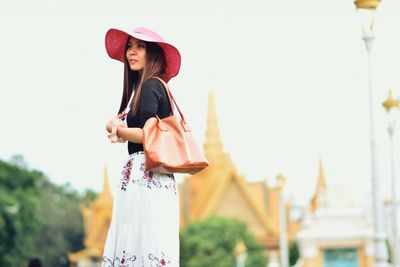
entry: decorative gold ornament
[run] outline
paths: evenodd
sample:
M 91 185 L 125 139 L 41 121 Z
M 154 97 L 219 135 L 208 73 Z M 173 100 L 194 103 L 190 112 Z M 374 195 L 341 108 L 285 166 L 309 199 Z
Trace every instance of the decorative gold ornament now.
M 389 89 L 388 97 L 382 105 L 383 105 L 387 112 L 388 112 L 393 108 L 400 108 L 400 104 L 399 100 L 396 100 L 393 96 L 392 91 L 393 90 Z

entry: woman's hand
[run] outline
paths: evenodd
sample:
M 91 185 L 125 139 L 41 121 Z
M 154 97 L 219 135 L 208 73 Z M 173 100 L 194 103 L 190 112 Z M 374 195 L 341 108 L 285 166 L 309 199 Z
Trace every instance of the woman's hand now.
M 117 142 L 121 142 L 122 143 L 128 141 L 135 143 L 141 144 L 143 141 L 143 130 L 140 128 L 133 128 L 135 127 L 128 128 L 124 120 L 125 119 L 127 114 L 124 112 L 122 112 L 115 117 L 108 121 L 106 125 L 106 128 L 109 134 L 108 135 L 109 140 L 113 143 Z
M 111 119 L 107 122 L 106 126 L 106 130 L 110 133 L 111 133 L 113 125 L 113 119 Z
M 124 120 L 127 114 L 126 115 L 125 111 L 122 112 L 116 116 L 118 119 Z
M 108 121 L 106 125 L 106 130 L 109 132 L 108 136 L 109 140 L 113 143 L 119 142 L 122 143 L 126 141 L 125 139 L 121 138 L 118 134 L 118 127 L 127 127 L 126 123 L 121 119 L 124 119 L 126 115 L 127 114 L 122 113 L 120 114 Z
M 126 115 L 126 113 L 124 112 L 122 112 L 115 117 L 109 120 L 106 125 L 106 129 L 110 134 L 112 131 L 112 129 L 115 122 L 117 126 L 122 126 L 126 127 L 126 124 L 122 121 L 125 119 Z

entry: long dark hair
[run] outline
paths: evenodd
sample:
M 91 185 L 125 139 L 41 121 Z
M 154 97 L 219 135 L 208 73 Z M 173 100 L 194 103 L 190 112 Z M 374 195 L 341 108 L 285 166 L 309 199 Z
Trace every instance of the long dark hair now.
M 159 77 L 164 79 L 166 64 L 165 57 L 162 48 L 158 44 L 151 42 L 145 42 L 146 48 L 146 63 L 143 69 L 141 74 L 137 71 L 132 71 L 127 60 L 126 55 L 124 62 L 124 74 L 123 93 L 120 107 L 118 113 L 121 113 L 126 107 L 131 95 L 135 90 L 135 94 L 131 104 L 131 111 L 134 115 L 138 110 L 139 106 L 142 87 L 143 82 L 152 77 Z M 127 45 L 130 40 L 128 38 Z M 127 46 L 126 47 L 125 51 L 127 50 Z

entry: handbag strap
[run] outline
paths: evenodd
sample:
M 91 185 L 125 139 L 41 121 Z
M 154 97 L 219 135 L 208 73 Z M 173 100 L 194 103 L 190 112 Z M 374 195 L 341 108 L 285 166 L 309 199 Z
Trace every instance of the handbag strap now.
M 182 119 L 182 122 L 185 123 L 186 123 L 186 121 L 183 114 L 180 109 L 176 101 L 171 92 L 167 83 L 162 79 L 158 77 L 154 77 L 162 83 L 166 89 L 169 100 L 169 101 L 171 108 L 172 113 L 174 116 L 173 106 L 175 105 Z

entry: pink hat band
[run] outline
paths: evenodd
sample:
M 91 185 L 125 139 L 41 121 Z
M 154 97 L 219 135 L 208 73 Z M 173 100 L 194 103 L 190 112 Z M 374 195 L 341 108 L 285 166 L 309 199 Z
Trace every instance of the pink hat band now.
M 153 42 L 158 44 L 163 50 L 166 62 L 165 77 L 167 83 L 171 78 L 176 76 L 179 72 L 180 67 L 181 63 L 181 57 L 179 52 L 177 48 L 172 45 L 168 43 L 159 35 L 153 31 L 146 28 L 141 27 L 135 29 L 131 31 L 123 31 L 116 29 L 111 29 L 107 31 L 105 38 L 105 44 L 108 55 L 112 58 L 124 62 L 126 56 L 125 52 L 126 46 L 129 37 L 133 37 L 140 40 L 148 42 Z
M 149 29 L 141 27 L 139 28 L 137 28 L 132 31 L 135 35 L 139 37 L 140 36 L 145 39 L 148 38 L 149 38 L 149 42 L 151 38 L 153 42 L 164 42 L 164 39 L 159 35 L 153 31 Z M 144 39 L 138 38 L 139 39 L 143 40 Z

